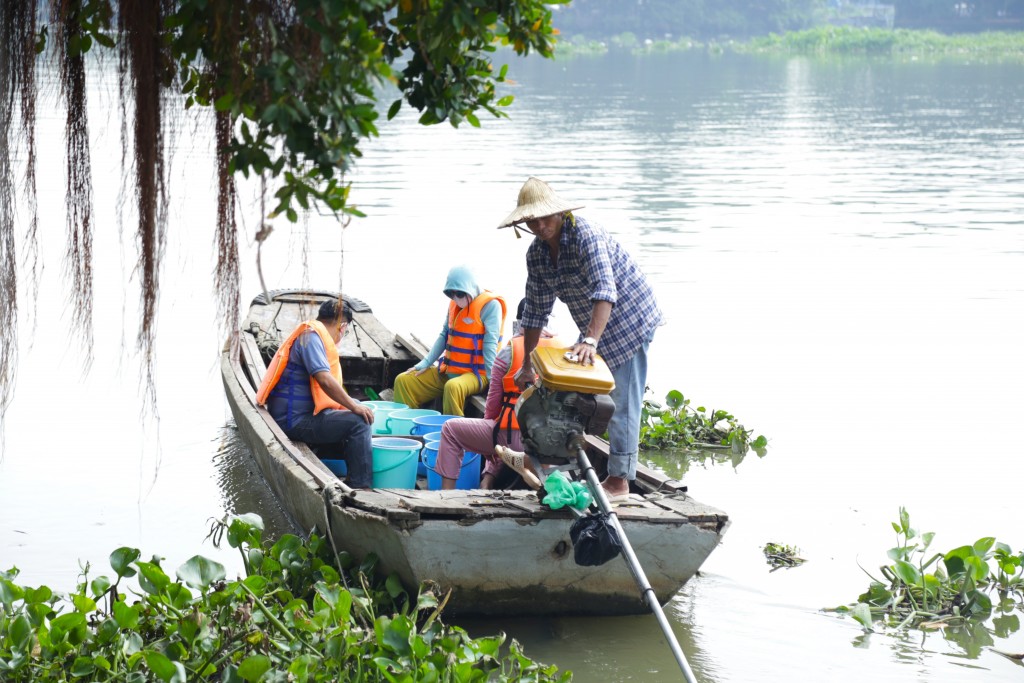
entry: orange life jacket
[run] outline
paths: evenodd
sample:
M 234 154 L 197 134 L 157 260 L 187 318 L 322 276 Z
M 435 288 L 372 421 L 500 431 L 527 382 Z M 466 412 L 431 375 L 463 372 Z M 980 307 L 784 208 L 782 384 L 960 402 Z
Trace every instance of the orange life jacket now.
M 511 356 L 508 369 L 502 379 L 503 391 L 501 405 L 495 423 L 492 439 L 497 446 L 497 437 L 501 429 L 506 429 L 509 441 L 512 436 L 511 432 L 520 428 L 514 409 L 521 393 L 515 382 L 515 376 L 521 368 L 525 357 L 524 350 L 524 337 L 520 335 L 512 338 L 509 343 L 511 351 Z M 565 346 L 565 342 L 559 338 L 543 337 L 538 340 L 537 347 Z
M 307 330 L 312 329 L 318 334 L 324 345 L 332 376 L 342 384 L 342 375 L 339 356 L 335 342 L 323 324 L 317 320 L 310 320 L 299 324 L 293 332 L 277 351 L 271 361 L 256 396 L 257 404 L 265 406 L 272 391 L 280 379 L 288 362 L 291 349 L 296 339 Z M 341 410 L 347 409 L 329 397 L 311 374 L 310 385 L 315 407 L 314 414 L 318 414 L 326 408 Z
M 481 317 L 482 308 L 492 300 L 499 301 L 502 309 L 500 329 L 504 329 L 507 307 L 504 298 L 486 290 L 474 298 L 466 310 L 459 308 L 453 300 L 449 305 L 448 322 L 449 330 L 445 352 L 439 360 L 438 366 L 441 373 L 461 374 L 472 372 L 476 374 L 481 384 L 487 379 L 487 369 L 484 364 L 484 355 L 483 350 L 485 327 Z M 502 347 L 502 341 L 500 337 L 495 352 Z

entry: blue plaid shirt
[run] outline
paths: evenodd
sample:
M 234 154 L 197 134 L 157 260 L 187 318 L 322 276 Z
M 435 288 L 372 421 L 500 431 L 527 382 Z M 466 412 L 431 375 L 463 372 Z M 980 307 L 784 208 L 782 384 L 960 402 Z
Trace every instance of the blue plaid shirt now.
M 581 217 L 568 214 L 564 222 L 559 240 L 558 267 L 552 266 L 549 245 L 536 237 L 527 251 L 526 305 L 522 321 L 523 328 L 542 328 L 546 324 L 556 298 L 561 299 L 567 306 L 582 336 L 590 322 L 594 301 L 598 300 L 612 302 L 613 308 L 608 323 L 599 341 L 598 351 L 612 371 L 630 359 L 664 320 L 651 286 L 635 261 L 603 227 L 590 223 Z

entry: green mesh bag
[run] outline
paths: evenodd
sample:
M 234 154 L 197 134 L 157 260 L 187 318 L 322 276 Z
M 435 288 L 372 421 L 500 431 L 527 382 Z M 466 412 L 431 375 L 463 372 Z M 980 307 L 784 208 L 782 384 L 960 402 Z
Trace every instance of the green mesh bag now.
M 564 473 L 557 470 L 546 478 L 544 484 L 545 494 L 543 502 L 551 508 L 556 510 L 566 506 L 574 507 L 579 510 L 585 510 L 590 504 L 592 500 L 591 494 L 585 485 L 579 482 L 570 481 Z

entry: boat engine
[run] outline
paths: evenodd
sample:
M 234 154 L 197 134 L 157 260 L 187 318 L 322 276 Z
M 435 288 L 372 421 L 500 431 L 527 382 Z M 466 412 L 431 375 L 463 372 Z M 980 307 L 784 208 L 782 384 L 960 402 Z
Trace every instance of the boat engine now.
M 615 385 L 610 371 L 602 358 L 596 357 L 594 365 L 583 365 L 575 361 L 570 349 L 551 347 L 538 347 L 531 353 L 531 360 L 538 377 L 539 383 L 526 389 L 519 398 L 515 409 L 526 453 L 542 464 L 563 464 L 576 459 L 584 434 L 600 435 L 604 433 L 616 407 L 608 395 Z

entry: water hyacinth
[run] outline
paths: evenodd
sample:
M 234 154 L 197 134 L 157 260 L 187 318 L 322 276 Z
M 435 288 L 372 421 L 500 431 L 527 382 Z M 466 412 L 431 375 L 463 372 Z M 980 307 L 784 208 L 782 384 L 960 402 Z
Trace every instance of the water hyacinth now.
M 850 614 L 868 633 L 877 627 L 935 629 L 972 629 L 998 609 L 1000 614 L 1010 614 L 1024 606 L 1024 552 L 1015 553 L 1009 546 L 991 537 L 983 537 L 973 543 L 945 552 L 928 552 L 934 537 L 934 532 L 920 533 L 910 525 L 910 516 L 905 508 L 900 508 L 898 521 L 891 524 L 897 535 L 897 545 L 887 552 L 893 563 L 879 567 L 884 581 L 874 577 L 867 591 L 860 595 L 856 604 L 837 608 L 833 611 Z M 1013 617 L 1013 630 L 1019 629 L 1019 620 Z M 999 599 L 993 602 L 993 591 Z M 998 625 L 999 616 L 992 620 Z
M 44 586 L 32 587 L 17 584 L 18 569 L 0 572 L 0 679 L 11 681 L 119 680 L 132 682 L 239 681 L 569 681 L 572 674 L 530 660 L 513 639 L 506 647 L 504 635 L 473 639 L 461 628 L 444 625 L 438 618 L 445 602 L 424 586 L 415 596 L 407 593 L 395 576 L 380 576 L 373 555 L 358 563 L 347 554 L 335 554 L 324 540 L 313 534 L 308 540 L 287 534 L 272 545 L 262 544 L 262 519 L 252 514 L 215 521 L 210 533 L 216 545 L 225 539 L 242 554 L 247 576 L 228 582 L 224 566 L 198 554 L 179 567 L 173 580 L 161 566 L 161 557 L 142 562 L 140 550 L 123 546 L 109 555 L 115 579 L 102 575 L 90 580 L 87 565 L 75 590 L 65 595 Z

